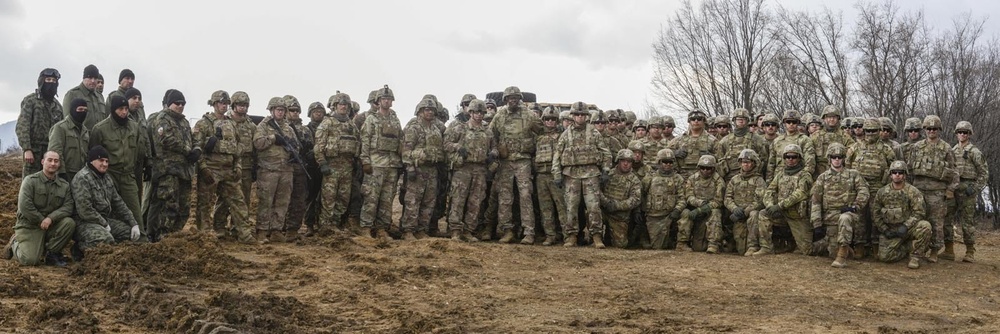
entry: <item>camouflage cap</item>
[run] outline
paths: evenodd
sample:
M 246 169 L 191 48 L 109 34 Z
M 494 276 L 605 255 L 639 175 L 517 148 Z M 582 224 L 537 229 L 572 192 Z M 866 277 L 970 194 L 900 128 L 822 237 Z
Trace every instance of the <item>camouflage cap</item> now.
M 634 161 L 634 157 L 635 157 L 634 153 L 632 150 L 625 148 L 627 149 L 622 149 L 618 151 L 615 158 L 616 162 L 618 161 L 625 160 Z
M 928 128 L 941 128 L 942 126 L 942 122 L 940 118 L 938 116 L 934 115 L 927 115 L 923 120 L 923 126 L 925 129 Z
M 301 106 L 297 98 L 291 95 L 286 95 L 283 97 L 285 100 L 286 108 L 290 110 L 297 109 L 297 110 L 301 110 Z
M 955 130 L 956 132 L 962 130 L 966 130 L 970 132 L 971 133 L 973 133 L 973 131 L 971 123 L 967 121 L 959 121 L 956 125 Z
M 827 105 L 822 108 L 821 112 L 821 116 L 822 118 L 826 118 L 828 116 L 835 116 L 839 118 L 842 117 L 840 108 L 834 105 Z
M 699 158 L 697 166 L 701 167 L 716 167 L 716 158 L 712 155 L 703 155 Z
M 831 143 L 827 148 L 827 155 L 828 157 L 837 156 L 841 156 L 846 155 L 847 148 L 842 144 L 840 143 Z
M 906 162 L 905 162 L 901 160 L 896 160 L 891 163 L 890 166 L 889 170 L 892 171 L 901 171 L 905 173 L 907 173 L 908 168 Z
M 222 90 L 218 90 L 213 92 L 210 98 L 207 103 L 210 106 L 214 106 L 215 103 L 220 102 L 227 104 L 227 105 L 231 103 L 230 97 L 227 91 Z
M 672 150 L 665 148 L 657 152 L 656 158 L 658 162 L 661 162 L 665 160 L 673 161 L 674 159 L 674 154 Z
M 250 101 L 250 99 L 247 93 L 242 91 L 237 91 L 232 94 L 231 99 L 231 105 L 234 106 L 237 104 L 241 104 L 241 103 L 249 105 Z
M 920 118 L 912 117 L 907 119 L 906 118 L 904 125 L 904 129 L 905 131 L 912 130 L 918 130 L 922 129 L 922 122 Z

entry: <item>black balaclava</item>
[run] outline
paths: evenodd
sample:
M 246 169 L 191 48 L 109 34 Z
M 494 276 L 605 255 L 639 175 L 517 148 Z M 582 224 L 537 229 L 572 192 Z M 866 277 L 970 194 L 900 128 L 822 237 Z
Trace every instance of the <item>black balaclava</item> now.
M 81 98 L 77 98 L 72 100 L 70 104 L 70 115 L 72 119 L 75 123 L 80 124 L 86 119 L 87 114 L 89 110 L 85 112 L 76 112 L 77 108 L 81 106 L 88 106 L 85 100 Z
M 49 101 L 54 101 L 54 98 L 57 93 L 58 89 L 58 80 L 61 76 L 57 69 L 50 68 L 46 68 L 39 74 L 38 81 L 38 93 L 42 99 Z M 44 82 L 44 77 L 54 77 L 57 81 L 52 83 L 48 83 Z

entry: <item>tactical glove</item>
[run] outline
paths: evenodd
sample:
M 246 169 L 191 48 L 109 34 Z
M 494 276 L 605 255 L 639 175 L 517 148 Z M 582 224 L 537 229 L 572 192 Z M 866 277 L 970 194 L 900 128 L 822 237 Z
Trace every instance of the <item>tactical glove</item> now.
M 462 147 L 458 149 L 457 154 L 462 157 L 463 160 L 467 159 L 469 154 L 468 150 L 464 147 Z
M 735 222 L 736 221 L 741 221 L 747 218 L 747 217 L 746 213 L 744 209 L 740 207 L 738 207 L 733 210 L 730 218 Z M 732 218 L 735 216 L 737 218 Z
M 333 171 L 328 165 L 322 165 L 320 168 L 321 173 L 324 175 L 330 175 L 334 172 Z
M 560 189 L 562 189 L 564 186 L 564 181 L 561 177 L 560 179 L 556 179 L 553 181 L 556 187 L 557 187 Z
M 600 176 L 600 180 L 601 184 L 607 184 L 607 183 L 610 179 L 610 177 L 607 171 L 602 171 Z
M 136 225 L 131 227 L 130 236 L 131 241 L 138 241 L 141 235 L 140 230 L 138 225 Z
M 857 212 L 858 208 L 854 206 L 845 206 L 841 208 L 840 211 L 842 213 L 850 212 L 855 213 Z
M 971 185 L 968 185 L 965 191 L 965 194 L 967 197 L 971 197 L 975 195 L 976 191 L 974 186 L 970 184 Z
M 674 155 L 675 159 L 681 160 L 686 158 L 688 154 L 687 150 L 685 148 L 681 148 L 679 149 L 674 151 Z
M 218 141 L 218 137 L 210 137 L 204 148 L 204 152 L 208 154 L 212 153 Z
M 820 226 L 814 228 L 812 233 L 813 237 L 812 241 L 815 242 L 821 240 L 826 237 L 826 229 L 824 226 Z
M 216 127 L 215 130 L 215 134 L 214 134 L 216 138 L 222 139 L 223 137 L 223 132 L 221 128 L 222 127 Z
M 890 228 L 883 232 L 883 236 L 889 239 L 901 238 L 906 235 L 908 229 L 905 224 L 900 224 L 894 228 Z
M 202 152 L 201 148 L 197 147 L 196 147 L 190 151 L 189 152 L 186 157 L 187 162 L 191 163 L 195 163 L 199 160 L 202 153 Z
M 773 218 L 777 218 L 781 217 L 782 213 L 782 209 L 781 206 L 775 204 L 775 205 L 768 206 L 765 210 L 765 212 L 767 216 Z
M 676 221 L 680 218 L 682 213 L 680 210 L 674 209 L 674 211 L 673 209 L 669 215 L 669 218 L 674 221 Z
M 362 165 L 362 170 L 365 175 L 370 175 L 373 173 L 373 169 L 371 165 L 366 163 L 365 163 L 363 164 Z
M 274 144 L 279 146 L 283 146 L 287 143 L 284 137 L 276 134 L 274 136 Z

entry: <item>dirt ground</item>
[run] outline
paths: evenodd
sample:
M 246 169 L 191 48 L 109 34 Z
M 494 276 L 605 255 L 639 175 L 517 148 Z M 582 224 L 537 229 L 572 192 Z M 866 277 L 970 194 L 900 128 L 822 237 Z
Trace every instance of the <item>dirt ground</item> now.
M 434 238 L 411 242 L 380 242 L 337 235 L 311 238 L 296 244 L 243 245 L 218 241 L 206 235 L 183 232 L 155 244 L 130 244 L 101 247 L 89 253 L 86 261 L 66 267 L 22 267 L 11 261 L 0 261 L 0 332 L 163 333 L 314 333 L 369 332 L 407 333 L 524 332 L 658 333 L 766 332 L 951 333 L 1000 331 L 999 233 L 983 230 L 975 264 L 947 261 L 910 271 L 903 263 L 888 264 L 852 261 L 847 269 L 830 268 L 830 259 L 784 254 L 762 258 L 675 252 L 463 243 Z M 20 180 L 17 161 L 0 160 L 0 242 L 8 241 L 16 210 L 16 195 Z

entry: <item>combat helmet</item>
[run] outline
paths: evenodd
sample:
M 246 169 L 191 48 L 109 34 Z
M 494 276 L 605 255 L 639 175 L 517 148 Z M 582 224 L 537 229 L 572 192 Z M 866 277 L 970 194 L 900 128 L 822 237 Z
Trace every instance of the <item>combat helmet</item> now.
M 956 125 L 955 130 L 956 132 L 962 130 L 966 130 L 970 132 L 970 133 L 974 133 L 972 127 L 971 123 L 967 121 L 959 121 Z
M 222 102 L 228 105 L 232 102 L 229 95 L 226 91 L 222 90 L 218 90 L 213 92 L 208 102 L 208 106 L 214 106 L 214 104 L 218 102 Z
M 917 130 L 923 129 L 922 128 L 922 120 L 916 117 L 912 117 L 907 119 L 906 118 L 904 125 L 904 131 Z
M 590 118 L 590 123 L 593 124 L 597 122 L 602 122 L 607 124 L 608 120 L 605 112 L 601 110 L 594 110 L 590 112 L 591 117 Z
M 328 101 L 327 107 L 331 109 L 335 110 L 338 104 L 346 104 L 351 108 L 351 100 L 348 94 L 337 91 L 337 93 L 331 96 Z
M 297 109 L 301 110 L 301 107 L 299 102 L 296 97 L 295 97 L 291 95 L 286 95 L 283 97 L 286 101 L 286 108 L 290 110 L 293 109 Z
M 723 115 L 718 115 L 720 116 L 715 117 L 715 126 L 724 125 L 731 127 L 732 125 L 730 119 L 730 117 L 727 117 Z
M 637 117 L 635 113 L 631 111 L 624 111 L 621 116 L 624 120 L 624 122 L 629 123 L 633 123 L 637 121 Z
M 782 122 L 781 121 L 775 114 L 771 113 L 766 113 L 768 114 L 764 114 L 762 124 L 765 123 L 770 123 L 779 124 Z
M 51 68 L 45 68 L 40 72 L 37 80 L 37 84 L 40 89 L 44 81 L 44 77 L 53 77 L 58 81 L 61 77 L 60 73 L 57 69 Z
M 549 107 L 544 108 L 541 114 L 541 119 L 543 120 L 553 118 L 557 120 L 559 119 L 559 115 L 553 107 L 549 106 Z M 485 104 L 484 107 L 485 109 Z
M 485 105 L 490 106 L 492 105 L 495 109 L 496 105 L 496 102 L 492 99 L 488 98 L 485 101 Z
M 814 114 L 810 112 L 809 113 L 805 113 L 802 117 L 803 123 L 807 124 L 818 123 L 822 123 L 820 118 Z
M 735 109 L 734 109 L 731 116 L 731 120 L 734 121 L 738 118 L 743 118 L 747 120 L 747 122 L 749 122 L 751 118 L 748 110 L 744 108 L 737 108 Z
M 665 160 L 673 161 L 674 159 L 674 154 L 672 150 L 667 148 L 664 148 L 657 152 L 656 158 L 658 162 L 662 162 Z
M 789 144 L 784 147 L 782 151 L 782 155 L 793 153 L 799 155 L 801 158 L 802 154 L 802 151 L 800 146 L 796 144 Z
M 460 104 L 463 104 L 468 103 L 477 98 L 474 94 L 464 94 L 461 100 Z
M 649 120 L 647 124 L 647 130 L 650 128 L 659 128 L 663 129 L 664 125 L 663 117 L 659 116 L 654 116 L 649 119 Z M 670 116 L 665 116 L 668 117 Z
M 794 120 L 797 122 L 801 122 L 801 115 L 799 111 L 795 110 L 786 110 L 783 115 L 782 119 L 780 120 L 785 121 L 790 120 Z
M 393 91 L 387 86 L 389 85 L 384 85 L 383 88 L 377 90 L 376 99 L 377 100 L 379 100 L 383 98 L 388 98 L 393 101 L 394 101 L 394 96 Z
M 238 104 L 245 104 L 249 105 L 250 103 L 250 99 L 247 93 L 242 91 L 237 91 L 232 94 L 231 99 L 231 107 L 235 107 Z
M 716 166 L 716 158 L 712 155 L 703 155 L 699 158 L 697 166 L 702 167 L 710 167 L 715 168 Z
M 352 112 L 356 112 L 360 111 L 360 104 L 356 101 L 351 100 L 351 110 Z
M 837 156 L 842 156 L 846 155 L 847 149 L 843 144 L 839 143 L 831 143 L 827 148 L 827 155 L 828 157 Z
M 759 158 L 756 152 L 752 149 L 743 149 L 739 154 L 737 158 L 737 161 L 748 160 L 752 160 L 755 164 L 759 162 Z
M 640 140 L 633 140 L 628 143 L 627 147 L 629 150 L 642 152 L 645 153 L 645 147 Z
M 322 103 L 320 102 L 314 102 L 309 105 L 308 110 L 308 114 L 310 114 L 311 115 L 314 110 L 322 110 L 324 114 L 326 113 L 326 109 Z
M 864 121 L 863 125 L 863 129 L 867 131 L 872 130 L 876 130 L 876 131 L 881 129 L 881 125 L 877 118 L 866 118 Z
M 474 98 L 473 99 L 469 101 L 468 110 L 468 112 L 472 113 L 473 112 L 480 112 L 485 114 L 486 112 L 486 105 L 484 101 Z
M 927 115 L 923 120 L 922 124 L 924 129 L 931 128 L 941 128 L 942 126 L 942 122 L 940 118 L 938 116 L 934 115 Z
M 619 150 L 616 155 L 615 160 L 616 164 L 618 161 L 625 160 L 634 161 L 635 156 L 633 151 L 629 149 L 625 148 Z
M 564 110 L 559 113 L 559 116 L 560 120 L 572 120 L 572 117 L 569 111 L 568 110 Z
M 633 123 L 632 130 L 634 131 L 638 128 L 648 129 L 648 124 L 646 120 L 637 120 Z
M 659 124 L 664 127 L 676 127 L 676 125 L 675 121 L 673 117 L 668 115 L 667 115 L 660 117 L 660 121 Z
M 519 100 L 520 99 L 524 99 L 520 89 L 516 86 L 511 86 L 504 89 L 502 97 L 503 100 L 506 101 L 508 97 L 513 96 L 517 96 Z
M 432 112 L 436 113 L 437 107 L 437 103 L 434 101 L 430 99 L 422 99 L 421 102 L 416 105 L 414 115 L 419 115 L 420 111 L 426 108 L 430 108 Z
M 620 115 L 617 109 L 610 109 L 604 112 L 605 113 L 606 121 L 609 122 L 616 121 L 620 120 Z
M 820 117 L 825 119 L 828 116 L 835 116 L 839 118 L 841 118 L 841 111 L 837 106 L 833 105 L 827 105 L 822 108 Z
M 583 102 L 576 102 L 571 105 L 570 110 L 570 114 L 573 115 L 581 114 L 584 115 L 590 115 L 589 111 L 588 110 L 588 106 Z
M 891 163 L 889 168 L 890 172 L 895 171 L 903 171 L 903 172 L 908 174 L 907 169 L 907 163 L 901 160 L 896 160 Z
M 699 117 L 705 119 L 707 122 L 707 117 L 705 113 L 698 109 L 693 109 L 695 110 L 692 110 L 688 113 L 687 118 L 689 121 L 693 118 Z
M 287 108 L 286 101 L 284 98 L 280 97 L 272 97 L 269 101 L 267 105 L 267 110 L 272 110 L 275 108 L 280 107 L 288 109 Z
M 378 98 L 378 94 L 379 90 L 373 90 L 369 93 L 367 103 L 372 104 L 376 103 Z
M 896 133 L 895 126 L 893 122 L 887 117 L 879 117 L 878 119 L 881 127 L 884 128 L 889 128 L 892 133 Z

